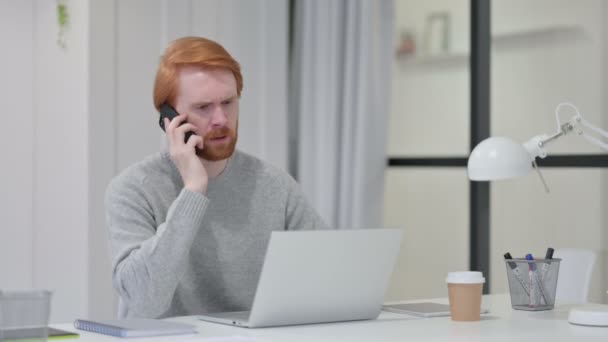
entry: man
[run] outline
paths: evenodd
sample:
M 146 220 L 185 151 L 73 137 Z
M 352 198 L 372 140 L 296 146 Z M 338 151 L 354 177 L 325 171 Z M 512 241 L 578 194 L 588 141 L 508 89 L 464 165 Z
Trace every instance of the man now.
M 238 311 L 250 309 L 271 231 L 326 228 L 320 217 L 306 201 L 294 180 L 284 172 L 236 149 L 240 94 L 243 87 L 239 64 L 217 43 L 203 38 L 187 37 L 171 42 L 161 59 L 154 86 L 154 104 L 158 111 L 163 104 L 171 105 L 180 115 L 172 120 L 164 119 L 169 151 L 151 156 L 125 170 L 109 184 L 106 195 L 106 210 L 113 269 L 113 283 L 120 296 L 119 317 L 165 317 L 223 311 Z M 185 137 L 187 132 L 195 133 L 186 142 Z

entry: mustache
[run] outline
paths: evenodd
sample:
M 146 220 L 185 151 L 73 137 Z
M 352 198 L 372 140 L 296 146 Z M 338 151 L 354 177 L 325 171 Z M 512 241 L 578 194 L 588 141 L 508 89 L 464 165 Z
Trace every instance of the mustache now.
M 232 136 L 232 130 L 225 126 L 217 129 L 215 129 L 205 134 L 204 138 L 205 140 L 217 138 L 225 136 Z

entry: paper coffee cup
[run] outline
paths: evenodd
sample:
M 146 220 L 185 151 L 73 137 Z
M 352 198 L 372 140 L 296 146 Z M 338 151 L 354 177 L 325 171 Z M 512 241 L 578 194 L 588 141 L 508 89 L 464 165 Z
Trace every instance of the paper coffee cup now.
M 486 281 L 481 272 L 449 272 L 446 281 L 448 288 L 448 293 L 452 320 L 457 321 L 480 321 L 480 311 L 483 285 Z

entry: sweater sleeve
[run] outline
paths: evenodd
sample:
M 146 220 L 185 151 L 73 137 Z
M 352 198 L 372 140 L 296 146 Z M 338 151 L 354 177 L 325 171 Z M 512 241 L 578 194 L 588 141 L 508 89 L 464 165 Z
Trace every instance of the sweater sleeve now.
M 188 255 L 195 235 L 202 222 L 209 200 L 204 195 L 183 189 L 169 208 L 165 222 L 157 224 L 152 208 L 147 199 L 142 184 L 132 179 L 113 181 L 108 188 L 105 196 L 106 217 L 112 256 L 113 285 L 128 308 L 130 316 L 159 318 L 169 307 L 178 284 L 186 269 Z
M 328 226 L 307 199 L 294 179 L 289 176 L 287 180 L 287 189 L 286 222 L 285 230 L 312 230 L 329 229 Z

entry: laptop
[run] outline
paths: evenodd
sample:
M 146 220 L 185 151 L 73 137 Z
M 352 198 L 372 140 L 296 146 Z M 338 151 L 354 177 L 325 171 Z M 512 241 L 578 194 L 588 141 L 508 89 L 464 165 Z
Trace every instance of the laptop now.
M 198 316 L 200 320 L 251 328 L 374 319 L 380 314 L 384 298 L 401 243 L 401 229 L 362 229 L 358 230 L 281 231 L 272 232 L 252 306 L 251 311 L 214 313 Z

